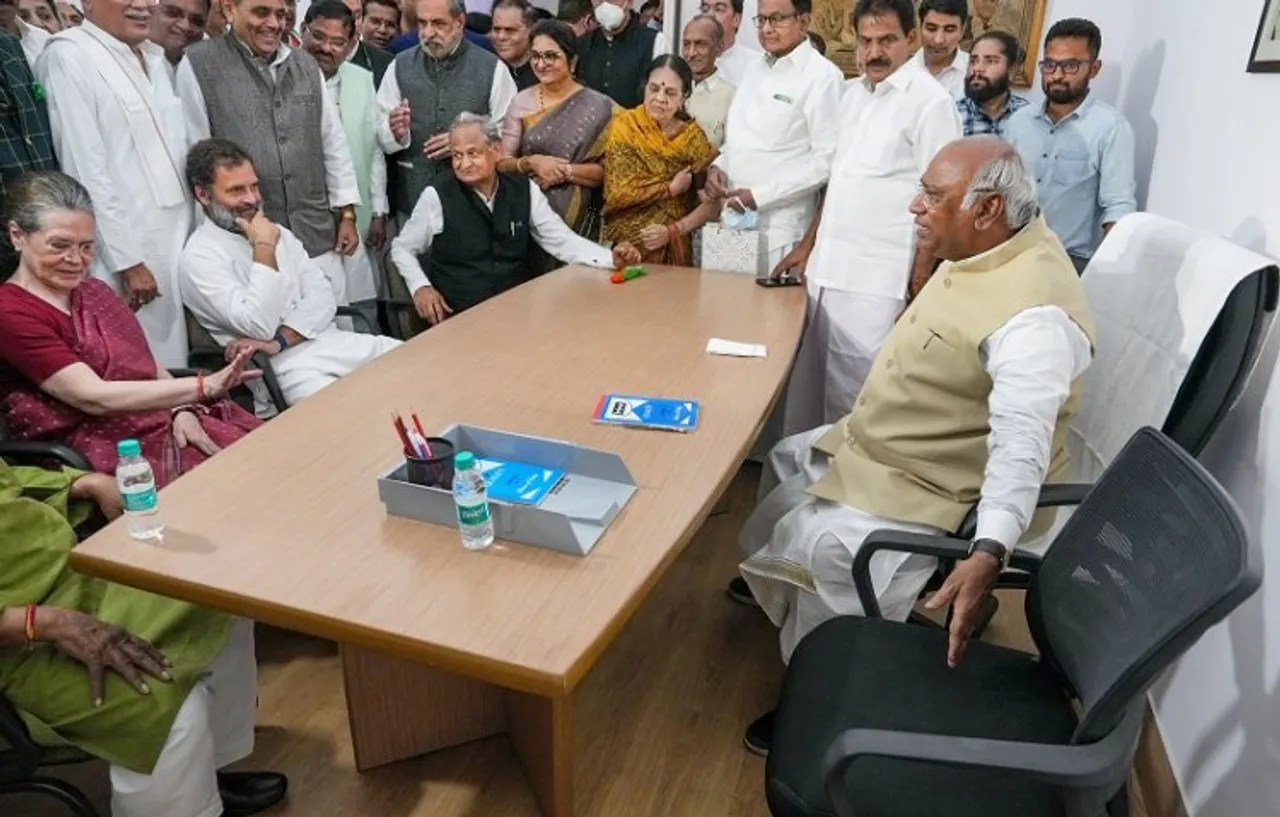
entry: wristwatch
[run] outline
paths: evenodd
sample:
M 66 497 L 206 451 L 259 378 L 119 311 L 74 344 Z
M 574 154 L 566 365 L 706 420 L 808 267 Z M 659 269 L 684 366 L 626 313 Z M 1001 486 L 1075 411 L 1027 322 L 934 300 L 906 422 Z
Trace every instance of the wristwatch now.
M 986 553 L 996 558 L 1002 570 L 1006 569 L 1011 555 L 1010 550 L 994 539 L 985 538 L 972 540 L 966 558 L 971 557 L 976 553 L 981 552 Z

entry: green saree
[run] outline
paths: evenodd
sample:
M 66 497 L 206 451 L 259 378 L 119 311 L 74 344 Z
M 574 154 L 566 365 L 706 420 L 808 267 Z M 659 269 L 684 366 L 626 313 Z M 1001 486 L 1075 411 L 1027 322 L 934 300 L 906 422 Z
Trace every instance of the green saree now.
M 173 662 L 172 683 L 148 679 L 151 695 L 141 695 L 114 673 L 108 672 L 101 708 L 92 706 L 86 668 L 44 642 L 31 651 L 18 647 L 0 648 L 0 689 L 23 713 L 38 743 L 69 743 L 111 763 L 146 775 L 152 772 L 177 713 L 193 687 L 226 642 L 230 618 L 205 609 L 71 572 L 67 557 L 77 541 L 72 526 L 87 516 L 88 508 L 68 507 L 68 489 L 79 472 L 12 467 L 0 460 L 0 608 L 21 607 L 31 603 L 77 610 L 117 625 L 153 643 Z

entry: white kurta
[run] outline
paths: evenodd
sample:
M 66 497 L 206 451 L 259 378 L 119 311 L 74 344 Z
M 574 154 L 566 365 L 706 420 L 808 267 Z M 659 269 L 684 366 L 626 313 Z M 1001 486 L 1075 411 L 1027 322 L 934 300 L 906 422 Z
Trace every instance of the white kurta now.
M 943 533 L 935 528 L 881 517 L 806 493 L 827 470 L 830 458 L 812 447 L 830 426 L 786 438 L 771 452 L 761 487 L 761 501 L 738 538 L 747 558 L 740 568 L 754 595 L 773 622 L 781 628 L 781 648 L 785 662 L 805 634 L 832 617 L 863 613 L 850 572 L 854 556 L 867 536 L 880 528 L 923 533 Z M 982 343 L 978 351 L 990 380 L 988 458 L 978 509 L 977 538 L 992 538 L 1012 550 L 1030 524 L 1052 455 L 1052 437 L 1058 413 L 1070 393 L 1071 383 L 1086 371 L 1093 357 L 1089 339 L 1061 308 L 1041 305 L 1016 314 Z M 885 618 L 904 621 L 936 565 L 933 558 L 894 552 L 879 552 L 870 562 L 871 579 Z
M 353 164 L 336 102 L 321 72 L 321 140 L 326 181 L 330 207 L 336 209 L 361 203 Z M 177 70 L 176 91 L 180 99 L 189 137 L 192 143 L 209 138 L 211 130 L 206 103 L 190 62 L 184 58 Z M 342 256 L 335 251 L 328 251 L 315 257 L 329 280 L 337 304 L 348 305 L 346 273 Z M 280 67 L 292 52 L 288 46 L 281 44 L 269 65 L 273 80 L 278 78 Z M 247 50 L 247 46 L 237 40 L 238 44 Z
M 238 338 L 270 340 L 285 326 L 307 339 L 272 357 L 272 366 L 288 404 L 292 405 L 401 344 L 393 338 L 344 331 L 335 325 L 336 302 L 323 269 L 292 233 L 282 227 L 276 250 L 277 270 L 253 261 L 251 244 L 242 236 L 222 229 L 206 219 L 190 238 L 181 260 L 181 281 L 188 308 L 220 346 Z M 259 414 L 271 413 L 264 400 L 259 401 Z
M 54 143 L 62 170 L 80 181 L 92 196 L 97 223 L 97 250 L 91 273 L 121 293 L 120 271 L 144 263 L 158 282 L 160 296 L 136 313 L 153 352 L 163 367 L 187 366 L 188 341 L 177 277 L 177 262 L 191 227 L 192 209 L 184 178 L 187 137 L 180 103 L 171 86 L 162 48 L 144 42 L 137 53 L 87 20 L 79 28 L 67 30 L 51 38 L 36 65 L 35 74 L 46 90 Z
M 834 129 L 838 139 L 815 246 L 807 267 L 811 315 L 788 389 L 783 433 L 789 435 L 836 421 L 850 410 L 879 350 L 902 307 L 914 254 L 914 219 L 909 210 L 924 171 L 940 149 L 963 135 L 955 101 L 913 58 L 873 89 L 862 79 L 849 82 Z
M 804 234 L 816 209 L 818 191 L 828 180 L 837 144 L 837 127 L 844 79 L 838 68 L 804 40 L 789 54 L 777 60 L 758 55 L 750 64 L 730 106 L 721 153 L 714 163 L 728 176 L 731 188 L 747 188 L 753 194 L 759 213 L 758 228 L 767 239 L 770 266 L 776 264 Z

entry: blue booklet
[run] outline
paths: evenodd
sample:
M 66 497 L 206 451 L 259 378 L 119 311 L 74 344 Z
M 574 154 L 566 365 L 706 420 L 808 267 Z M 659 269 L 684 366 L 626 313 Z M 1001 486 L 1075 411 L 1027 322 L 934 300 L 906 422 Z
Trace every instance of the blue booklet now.
M 553 469 L 490 458 L 478 458 L 477 463 L 485 479 L 489 499 L 510 503 L 536 506 L 558 485 L 565 475 L 563 469 Z
M 593 415 L 593 421 L 601 423 L 684 432 L 696 430 L 700 413 L 699 403 L 695 401 L 632 396 L 613 394 L 607 394 L 601 397 Z

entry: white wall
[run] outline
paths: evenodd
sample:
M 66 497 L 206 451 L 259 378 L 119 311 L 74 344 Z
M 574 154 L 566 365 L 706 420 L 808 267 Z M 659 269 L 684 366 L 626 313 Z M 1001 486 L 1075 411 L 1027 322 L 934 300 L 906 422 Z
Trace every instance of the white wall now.
M 1245 68 L 1264 3 L 1255 0 L 1054 0 L 1048 19 L 1079 15 L 1095 20 L 1104 31 L 1104 70 L 1097 87 L 1101 96 L 1118 105 L 1132 122 L 1138 139 L 1140 200 L 1150 210 L 1228 237 L 1249 248 L 1280 257 L 1280 75 L 1247 74 Z M 1223 626 L 1209 633 L 1152 693 L 1158 720 L 1192 817 L 1273 817 L 1280 814 L 1280 478 L 1280 334 L 1273 334 L 1249 391 L 1202 459 L 1230 490 L 1242 510 L 1268 573 L 1261 591 Z

